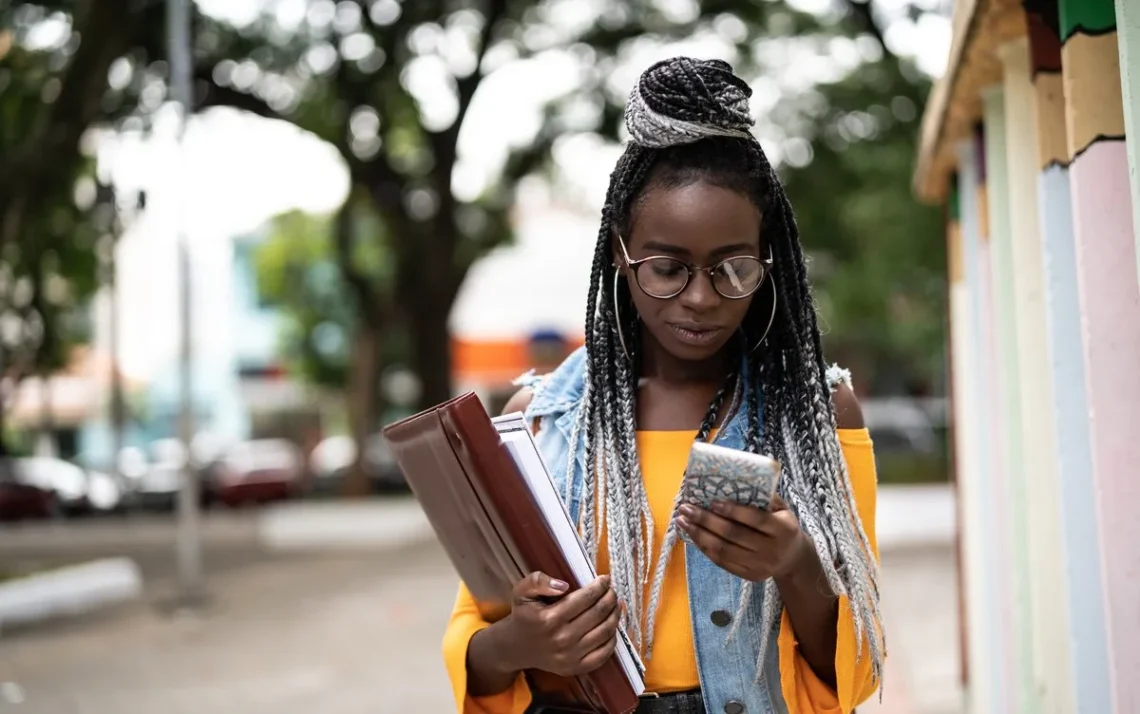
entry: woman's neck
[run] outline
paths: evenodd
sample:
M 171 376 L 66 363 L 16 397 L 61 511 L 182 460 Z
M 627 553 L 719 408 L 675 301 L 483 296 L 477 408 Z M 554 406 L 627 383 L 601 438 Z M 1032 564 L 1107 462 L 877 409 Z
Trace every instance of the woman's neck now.
M 732 367 L 734 356 L 731 342 L 709 359 L 697 361 L 680 359 L 668 353 L 647 331 L 643 331 L 640 375 L 642 379 L 649 379 L 669 383 L 689 384 L 694 383 L 722 384 Z

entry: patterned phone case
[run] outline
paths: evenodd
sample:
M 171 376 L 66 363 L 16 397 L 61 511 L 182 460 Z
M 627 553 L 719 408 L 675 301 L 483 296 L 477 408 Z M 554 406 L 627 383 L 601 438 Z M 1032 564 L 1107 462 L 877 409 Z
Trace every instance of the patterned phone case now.
M 781 464 L 772 458 L 703 442 L 693 444 L 683 480 L 681 501 L 708 509 L 714 501 L 729 501 L 768 510 L 776 490 L 781 472 Z

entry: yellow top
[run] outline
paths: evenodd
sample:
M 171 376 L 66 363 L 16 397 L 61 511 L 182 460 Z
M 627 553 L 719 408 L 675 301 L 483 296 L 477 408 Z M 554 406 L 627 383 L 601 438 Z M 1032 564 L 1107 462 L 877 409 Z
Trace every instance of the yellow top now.
M 857 656 L 852 612 L 846 597 L 840 597 L 835 665 L 838 689 L 834 690 L 820 680 L 798 652 L 795 634 L 785 610 L 778 640 L 781 687 L 790 714 L 850 714 L 856 705 L 869 698 L 876 688 L 867 651 Z M 671 656 L 657 656 L 648 661 L 645 678 L 647 691 L 661 692 L 699 687 L 681 542 L 670 557 L 655 627 L 655 651 Z M 530 692 L 521 676 L 510 690 L 494 696 L 477 698 L 466 695 L 466 650 L 471 637 L 489 624 L 481 618 L 475 601 L 461 582 L 455 607 L 444 636 L 443 653 L 458 711 L 464 714 L 522 714 L 531 701 Z M 695 432 L 638 432 L 638 445 L 644 481 L 655 524 L 654 551 L 659 550 Z M 878 558 L 875 534 L 876 472 L 871 440 L 866 429 L 840 430 L 839 437 L 848 468 L 859 515 Z M 599 546 L 599 573 L 609 572 L 605 544 Z

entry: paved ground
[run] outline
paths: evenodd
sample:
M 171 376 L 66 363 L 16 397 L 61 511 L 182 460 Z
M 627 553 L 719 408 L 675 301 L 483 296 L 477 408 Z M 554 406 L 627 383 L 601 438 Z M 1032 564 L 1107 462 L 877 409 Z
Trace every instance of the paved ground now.
M 303 501 L 277 504 L 259 509 L 229 510 L 220 508 L 203 513 L 200 529 L 204 568 L 215 574 L 299 552 L 335 549 L 387 550 L 423 540 L 432 533 L 421 509 L 412 497 L 399 495 L 356 502 L 330 501 Z M 139 565 L 148 587 L 165 587 L 176 575 L 177 522 L 172 514 L 133 514 L 121 517 L 91 518 L 70 521 L 0 524 L 0 575 L 111 557 L 129 557 Z
M 95 617 L 8 633 L 0 641 L 0 710 L 23 714 L 230 714 L 326 714 L 451 712 L 450 694 L 438 652 L 439 639 L 454 596 L 455 577 L 442 553 L 432 542 L 384 554 L 310 554 L 266 559 L 251 557 L 212 576 L 213 608 L 205 618 L 170 618 L 149 607 L 132 607 Z M 859 708 L 860 714 L 959 714 L 956 696 L 957 659 L 953 564 L 948 549 L 926 549 L 886 555 L 884 576 L 890 634 L 891 667 L 883 705 L 873 702 Z
M 19 572 L 107 557 L 129 557 L 136 561 L 149 585 L 166 581 L 175 575 L 175 520 L 168 514 L 84 519 L 54 523 L 33 522 L 0 525 L 0 572 Z M 257 524 L 253 511 L 241 512 L 216 511 L 209 513 L 202 523 L 203 562 L 214 572 L 224 572 L 263 560 L 268 555 L 257 536 Z
M 454 596 L 455 577 L 436 545 L 427 544 L 386 555 L 297 556 L 234 569 L 212 580 L 216 603 L 206 618 L 167 618 L 148 608 L 135 608 L 87 620 L 18 632 L 0 640 L 0 688 L 0 709 L 25 714 L 229 714 L 265 714 L 448 712 L 450 696 L 438 653 L 439 638 Z
M 960 681 L 958 610 L 956 574 L 953 551 L 947 546 L 888 551 L 883 556 L 883 609 L 886 622 L 889 654 L 881 703 L 877 697 L 858 708 L 859 714 L 962 714 L 965 710 Z

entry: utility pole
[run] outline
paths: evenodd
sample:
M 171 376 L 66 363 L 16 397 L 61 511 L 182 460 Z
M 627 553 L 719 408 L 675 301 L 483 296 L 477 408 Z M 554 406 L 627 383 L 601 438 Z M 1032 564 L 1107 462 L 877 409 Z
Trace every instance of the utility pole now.
M 121 486 L 125 483 L 120 457 L 124 447 L 124 404 L 121 362 L 119 349 L 120 319 L 120 310 L 117 280 L 116 249 L 119 235 L 111 235 L 107 249 L 106 277 L 109 303 L 109 351 L 111 372 L 110 377 L 110 412 L 112 431 L 112 471 L 115 482 Z M 112 230 L 122 230 L 121 223 Z
M 194 432 L 192 357 L 191 261 L 185 226 L 185 132 L 192 110 L 190 20 L 191 0 L 167 0 L 170 66 L 173 96 L 179 108 L 178 146 L 177 216 L 181 340 L 180 361 L 180 385 L 181 401 L 179 428 L 184 457 L 177 507 L 177 551 L 180 591 L 178 599 L 182 608 L 194 608 L 200 605 L 205 596 L 202 573 L 198 483 L 191 451 Z
M 111 426 L 111 463 L 109 467 L 116 483 L 123 487 L 123 472 L 119 457 L 123 450 L 123 386 L 119 364 L 119 289 L 116 285 L 115 267 L 115 248 L 127 225 L 125 221 L 114 184 L 99 182 L 96 189 L 96 204 L 112 206 L 114 218 L 108 222 L 105 233 L 98 238 L 99 266 L 103 271 L 100 278 L 107 293 L 107 354 L 109 364 L 107 374 L 108 397 L 107 404 L 109 411 L 107 415 Z
M 125 444 L 124 437 L 126 414 L 119 342 L 121 316 L 117 280 L 117 246 L 120 238 L 126 231 L 145 204 L 145 193 L 141 192 L 134 195 L 134 205 L 129 207 L 121 206 L 113 184 L 100 184 L 97 189 L 97 202 L 113 206 L 115 217 L 100 241 L 99 250 L 103 273 L 102 279 L 108 296 L 109 414 L 111 429 L 111 447 L 112 457 L 110 468 L 117 485 L 125 486 L 125 479 L 120 458 Z

